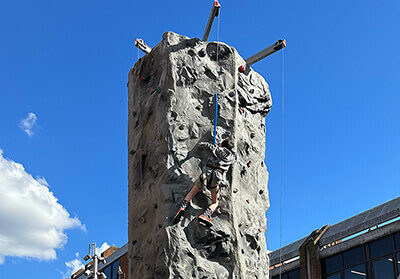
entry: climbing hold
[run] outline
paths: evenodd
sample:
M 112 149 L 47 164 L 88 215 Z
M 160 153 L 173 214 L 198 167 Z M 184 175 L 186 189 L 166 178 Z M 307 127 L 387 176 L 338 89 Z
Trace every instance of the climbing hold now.
M 252 165 L 252 161 L 249 161 L 247 164 L 248 168 L 249 167 Z
M 246 201 L 249 205 L 250 203 L 250 199 L 247 199 Z
M 261 196 L 264 192 L 265 191 L 261 189 L 260 191 L 259 189 L 259 193 Z
M 205 49 L 201 49 L 198 54 L 199 54 L 200 57 L 205 57 L 206 55 L 206 50 Z
M 224 262 L 227 262 L 225 263 L 230 262 L 231 258 L 230 260 L 230 257 L 225 257 L 224 260 Z
M 233 190 L 233 193 L 237 193 L 238 191 L 237 187 L 236 189 L 235 187 Z
M 191 48 L 188 52 L 189 55 L 193 57 L 193 56 L 197 55 L 196 54 Z
M 241 65 L 239 68 L 239 72 L 244 73 L 246 70 L 246 65 Z
M 132 245 L 135 245 L 137 242 L 137 240 L 133 240 L 132 243 Z
M 155 90 L 155 92 L 160 93 L 161 92 L 161 88 L 160 87 L 156 87 Z
M 139 220 L 141 223 L 145 223 L 146 221 L 146 220 L 143 216 L 139 218 Z
M 151 76 L 149 75 L 144 75 L 146 76 L 142 76 L 141 80 L 142 78 L 142 81 L 147 82 L 150 80 Z
M 137 152 L 135 150 L 131 150 L 130 153 L 132 155 L 133 155 Z
M 251 133 L 250 136 L 252 140 L 255 136 L 255 133 Z
M 260 228 L 258 230 L 261 234 L 263 230 Z
M 162 224 L 158 224 L 158 227 L 161 228 L 164 226 Z
M 154 208 L 157 209 L 158 207 L 157 203 L 154 203 Z
M 243 113 L 243 109 L 244 108 L 240 107 L 238 109 L 240 113 Z
M 132 113 L 133 117 L 135 117 L 137 113 L 135 111 Z
M 150 237 L 149 239 L 147 239 L 148 244 L 151 244 L 152 240 Z

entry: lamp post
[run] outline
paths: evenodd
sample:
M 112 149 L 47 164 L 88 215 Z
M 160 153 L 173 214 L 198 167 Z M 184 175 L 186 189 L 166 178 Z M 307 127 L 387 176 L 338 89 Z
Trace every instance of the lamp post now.
M 93 275 L 93 279 L 98 279 L 98 276 L 101 275 L 102 277 L 102 279 L 107 279 L 107 277 L 103 272 L 99 272 L 98 269 L 98 262 L 101 261 L 104 265 L 106 262 L 107 261 L 103 258 L 105 257 L 99 257 L 96 253 L 96 243 L 92 243 L 94 244 L 89 244 L 89 254 L 84 257 L 85 262 L 86 261 L 91 260 L 93 261 L 93 270 L 90 270 L 90 268 L 86 270 L 85 271 L 85 275 L 88 276 Z

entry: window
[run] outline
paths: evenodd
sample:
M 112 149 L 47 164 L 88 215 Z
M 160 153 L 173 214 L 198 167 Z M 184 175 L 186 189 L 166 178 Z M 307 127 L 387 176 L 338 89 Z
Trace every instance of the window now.
M 117 273 L 119 265 L 120 265 L 120 260 L 118 259 L 116 260 L 110 264 L 105 268 L 103 270 L 104 274 L 107 276 L 107 279 L 118 279 L 118 273 Z M 281 278 L 284 279 L 286 278 Z
M 282 273 L 281 279 L 301 279 L 300 274 L 300 269 L 298 268 L 288 272 Z M 280 279 L 280 275 L 275 275 L 277 276 L 272 277 L 272 279 Z
M 112 278 L 111 275 L 111 265 L 108 265 L 103 271 L 107 278 L 107 279 L 111 279 Z
M 396 250 L 400 250 L 400 233 L 397 233 L 395 236 Z
M 397 266 L 398 268 L 397 267 L 398 272 L 398 276 L 400 276 L 400 252 L 398 253 L 397 254 Z
M 118 272 L 118 268 L 120 265 L 120 261 L 119 259 L 115 261 L 112 264 L 112 279 L 118 279 L 118 275 L 117 270 Z
M 371 242 L 369 246 L 370 246 L 370 254 L 372 259 L 389 254 L 393 252 L 393 241 L 392 236 L 390 236 Z
M 400 279 L 400 248 L 400 233 L 396 233 L 396 234 L 385 237 L 362 245 L 321 260 L 321 266 L 323 279 Z
M 281 279 L 279 278 L 284 279 L 288 279 L 287 273 L 282 273 L 282 274 L 281 278 L 280 275 L 277 275 L 272 278 L 273 279 Z
M 341 279 L 342 278 L 340 273 L 337 273 L 326 277 L 326 279 Z
M 299 268 L 294 270 L 293 270 L 289 272 L 288 273 L 288 279 L 301 279 L 300 273 L 300 269 Z
M 348 267 L 351 266 L 364 262 L 365 258 L 364 246 L 359 246 L 361 247 L 354 248 L 347 251 L 343 253 L 343 257 L 344 267 Z
M 367 274 L 365 264 L 362 264 L 357 266 L 349 268 L 344 271 L 344 278 L 347 279 L 363 279 L 367 278 Z
M 376 261 L 373 263 L 373 267 L 374 279 L 391 279 L 395 278 L 394 273 L 394 271 L 393 258 L 389 257 Z
M 341 254 L 338 254 L 325 259 L 322 262 L 322 272 L 325 273 L 329 273 L 337 271 L 341 269 L 342 267 L 342 259 Z

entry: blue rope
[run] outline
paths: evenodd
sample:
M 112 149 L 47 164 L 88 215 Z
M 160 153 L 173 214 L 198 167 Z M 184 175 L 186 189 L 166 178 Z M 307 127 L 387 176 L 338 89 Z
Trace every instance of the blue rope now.
M 217 125 L 218 109 L 218 97 L 216 92 L 215 95 L 215 111 L 214 128 L 214 145 L 216 145 L 216 141 L 217 129 Z

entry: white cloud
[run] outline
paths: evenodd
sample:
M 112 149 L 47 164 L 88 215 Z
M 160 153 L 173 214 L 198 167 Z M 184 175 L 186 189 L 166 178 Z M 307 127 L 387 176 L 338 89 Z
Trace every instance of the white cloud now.
M 110 247 L 111 246 L 106 243 L 108 242 L 105 242 L 100 246 L 101 247 L 96 249 L 96 254 L 99 256 L 101 256 L 101 252 L 102 253 Z
M 64 231 L 70 228 L 78 227 L 85 231 L 85 228 L 76 217 L 72 218 L 65 208 L 61 205 L 45 183 L 34 178 L 24 169 L 23 165 L 3 157 L 3 152 L 0 148 L 0 257 L 0 263 L 6 256 L 35 258 L 41 260 L 49 260 L 56 259 L 56 249 L 61 248 L 67 243 L 67 236 Z
M 44 186 L 49 187 L 49 183 L 47 181 L 44 177 L 36 176 L 36 180 L 41 184 Z
M 27 117 L 22 120 L 21 121 L 19 125 L 20 128 L 29 136 L 33 136 L 33 127 L 35 126 L 37 119 L 37 117 L 35 113 L 29 112 L 31 113 L 28 113 Z
M 68 278 L 77 271 L 82 268 L 84 268 L 84 265 L 80 258 L 79 253 L 76 253 L 75 255 L 75 259 L 65 262 L 66 268 L 67 266 L 67 270 L 63 275 L 63 277 L 68 277 Z
M 65 262 L 66 268 L 67 266 L 67 271 L 65 272 L 59 272 L 62 274 L 63 278 L 68 278 L 77 271 L 82 268 L 84 268 L 84 264 L 79 255 L 79 253 L 75 253 L 75 259 Z M 104 242 L 100 247 L 96 249 L 96 254 L 101 257 L 101 253 L 108 249 L 111 246 L 106 243 L 108 242 Z

